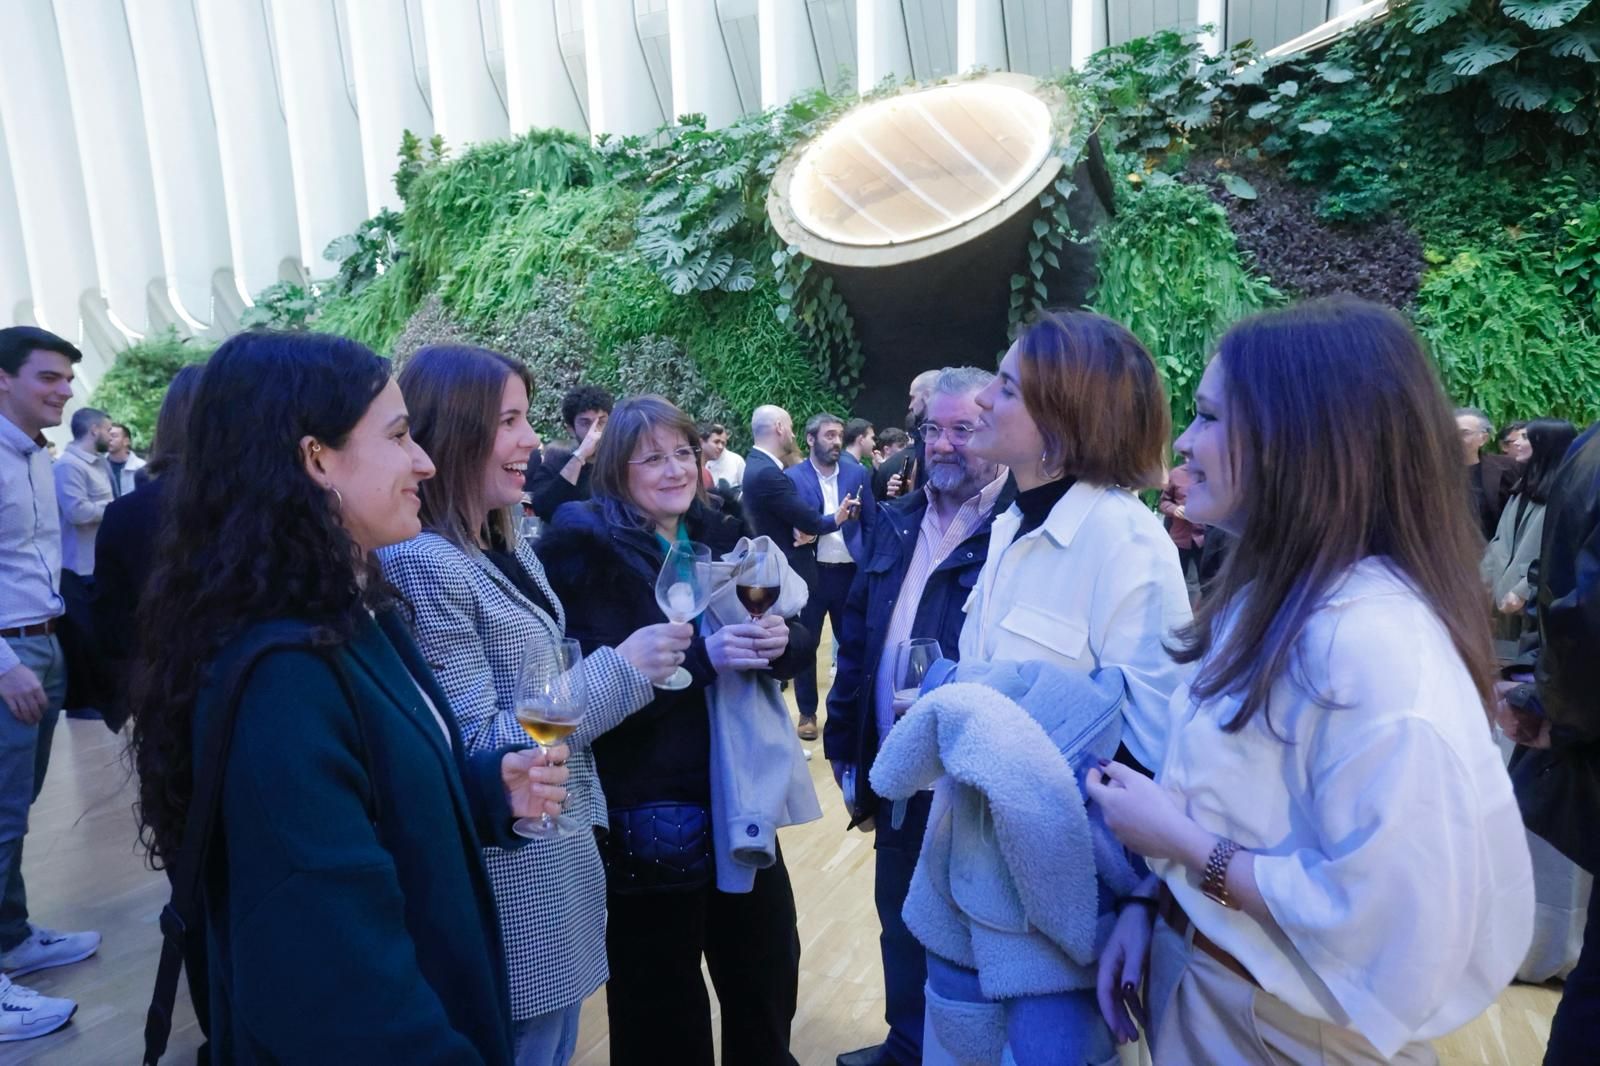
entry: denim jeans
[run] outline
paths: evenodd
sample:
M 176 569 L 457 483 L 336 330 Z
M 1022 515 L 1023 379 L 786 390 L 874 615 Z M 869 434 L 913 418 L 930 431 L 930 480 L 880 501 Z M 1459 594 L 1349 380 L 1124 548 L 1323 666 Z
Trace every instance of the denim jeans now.
M 1005 1001 L 1005 1045 L 1001 1066 L 1042 1066 L 1103 1061 L 1116 1054 L 1108 1028 L 1100 1015 L 1095 988 L 1044 995 L 1019 997 Z M 990 1001 L 982 994 L 977 972 L 950 962 L 930 952 L 927 956 L 928 990 L 943 999 L 979 1003 Z M 936 1046 L 930 1031 L 924 1062 L 929 1066 L 937 1066 L 956 1061 Z
M 904 822 L 898 830 L 892 828 L 889 801 L 881 803 L 876 821 L 874 896 L 881 929 L 880 942 L 885 988 L 885 1019 L 890 1029 L 884 1043 L 890 1059 L 903 1066 L 917 1066 L 921 1063 L 925 1009 L 926 950 L 905 925 L 902 913 L 919 856 L 931 806 L 932 792 L 921 792 L 908 801 Z
M 8 706 L 0 710 L 0 868 L 6 881 L 0 903 L 0 951 L 10 951 L 30 936 L 25 888 L 22 876 L 23 839 L 27 831 L 29 810 L 43 786 L 56 724 L 65 698 L 67 683 L 65 661 L 56 636 L 8 638 L 7 643 L 23 664 L 37 675 L 45 690 L 47 702 L 46 712 L 38 724 L 25 724 L 14 717 Z
M 515 1022 L 515 1041 L 514 1066 L 565 1066 L 574 1055 L 579 1032 L 579 1022 L 582 1005 L 581 1001 L 567 1007 Z

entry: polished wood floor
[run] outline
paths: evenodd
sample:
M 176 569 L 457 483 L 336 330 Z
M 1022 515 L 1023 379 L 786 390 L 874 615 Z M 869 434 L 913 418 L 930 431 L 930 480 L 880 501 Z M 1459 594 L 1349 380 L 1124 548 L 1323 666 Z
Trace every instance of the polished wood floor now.
M 74 997 L 81 1005 L 73 1022 L 57 1033 L 30 1042 L 0 1045 L 0 1066 L 13 1063 L 98 1064 L 137 1063 L 141 1052 L 143 1019 L 159 954 L 158 913 L 168 894 L 164 877 L 147 869 L 136 847 L 131 804 L 135 798 L 122 743 L 98 722 L 62 720 L 48 780 L 35 809 L 25 855 L 25 873 L 34 921 L 62 929 L 99 929 L 105 936 L 100 954 L 84 963 L 28 976 L 24 982 L 47 994 Z M 799 1008 L 792 1047 L 802 1066 L 832 1066 L 836 1054 L 881 1040 L 883 1005 L 876 918 L 872 903 L 872 851 L 868 837 L 843 831 L 846 818 L 818 746 L 811 769 L 826 814 L 820 822 L 783 831 L 783 845 L 796 892 L 803 949 Z M 1532 1066 L 1540 1061 L 1558 992 L 1544 987 L 1514 986 L 1475 1023 L 1437 1043 L 1445 1066 Z M 609 1060 L 603 992 L 586 1004 L 576 1062 L 582 1066 L 602 1066 Z M 167 1063 L 192 1063 L 199 1037 L 184 992 Z

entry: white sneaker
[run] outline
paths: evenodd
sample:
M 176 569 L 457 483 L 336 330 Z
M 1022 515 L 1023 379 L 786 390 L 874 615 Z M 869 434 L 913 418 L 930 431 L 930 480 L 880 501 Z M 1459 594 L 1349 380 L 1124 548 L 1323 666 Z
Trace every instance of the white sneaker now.
M 79 962 L 93 955 L 98 949 L 101 939 L 99 932 L 60 932 L 30 924 L 30 936 L 16 947 L 0 956 L 0 969 L 6 974 L 15 977 L 45 969 Z
M 14 984 L 7 976 L 0 974 L 0 1043 L 31 1039 L 51 1033 L 65 1025 L 75 1013 L 78 1005 L 71 999 L 47 997 L 30 988 Z

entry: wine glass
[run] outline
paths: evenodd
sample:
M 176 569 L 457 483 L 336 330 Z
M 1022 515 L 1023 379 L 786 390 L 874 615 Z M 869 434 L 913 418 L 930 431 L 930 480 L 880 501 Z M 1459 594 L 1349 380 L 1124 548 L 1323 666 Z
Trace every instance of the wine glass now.
M 575 731 L 586 710 L 586 686 L 581 668 L 582 654 L 578 641 L 568 638 L 551 644 L 542 638 L 534 638 L 525 649 L 515 692 L 515 711 L 519 724 L 542 751 L 562 741 Z M 518 835 L 535 839 L 548 839 L 571 835 L 585 828 L 580 823 L 564 813 L 554 819 L 542 812 L 538 819 L 519 818 L 512 828 Z
M 707 609 L 712 591 L 712 552 L 707 546 L 693 542 L 675 541 L 668 551 L 656 583 L 656 599 L 659 607 L 671 623 L 689 623 Z M 655 683 L 655 687 L 666 690 L 682 690 L 693 681 L 688 671 L 680 665 L 666 681 Z
M 893 683 L 893 709 L 895 720 L 899 720 L 917 699 L 923 682 L 929 670 L 943 656 L 938 640 L 931 638 L 914 638 L 900 642 L 896 649 L 895 668 Z
M 781 568 L 775 552 L 764 550 L 750 550 L 742 559 L 735 570 L 734 579 L 737 598 L 750 614 L 753 621 L 758 620 L 777 603 L 781 590 Z

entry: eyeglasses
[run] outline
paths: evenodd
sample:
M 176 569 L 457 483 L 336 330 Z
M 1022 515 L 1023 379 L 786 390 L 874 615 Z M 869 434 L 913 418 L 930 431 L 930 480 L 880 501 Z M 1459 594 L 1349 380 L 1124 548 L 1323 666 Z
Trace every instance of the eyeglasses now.
M 970 439 L 977 427 L 966 424 L 959 424 L 945 429 L 932 422 L 926 422 L 917 427 L 925 443 L 932 444 L 942 435 L 954 446 L 959 447 L 965 445 Z
M 641 458 L 628 460 L 628 464 L 642 466 L 651 471 L 660 470 L 669 458 L 675 460 L 678 465 L 696 466 L 700 450 L 686 445 L 675 449 L 669 453 L 658 452 L 647 455 Z

